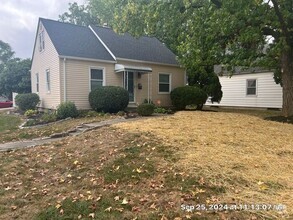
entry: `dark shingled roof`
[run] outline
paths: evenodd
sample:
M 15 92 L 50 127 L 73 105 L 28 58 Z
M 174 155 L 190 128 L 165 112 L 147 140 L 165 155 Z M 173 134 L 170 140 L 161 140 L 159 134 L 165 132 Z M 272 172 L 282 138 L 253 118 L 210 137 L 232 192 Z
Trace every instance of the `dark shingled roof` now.
M 64 56 L 80 57 L 82 58 L 97 59 L 115 61 L 109 53 L 96 37 L 91 30 L 87 27 L 80 26 L 67 23 L 60 22 L 47 19 L 39 18 L 42 23 L 54 45 L 59 55 Z
M 178 65 L 175 55 L 163 44 L 157 39 L 153 37 L 145 37 L 135 38 L 128 34 L 119 35 L 109 28 L 104 27 L 90 26 L 95 31 L 93 32 L 89 27 L 80 26 L 72 24 L 60 22 L 48 19 L 40 18 L 40 21 L 45 28 L 57 51 L 60 56 L 68 56 L 82 58 L 97 59 L 111 61 L 115 61 L 111 55 L 95 35 L 94 32 L 97 34 L 113 54 L 118 58 L 128 59 L 151 62 L 175 65 Z
M 136 38 L 127 33 L 122 35 L 117 34 L 113 30 L 109 28 L 92 26 L 93 29 L 96 33 L 102 40 L 116 57 L 120 58 L 137 60 L 167 64 L 178 65 L 175 54 L 170 50 L 162 43 L 157 39 L 153 37 L 144 37 Z

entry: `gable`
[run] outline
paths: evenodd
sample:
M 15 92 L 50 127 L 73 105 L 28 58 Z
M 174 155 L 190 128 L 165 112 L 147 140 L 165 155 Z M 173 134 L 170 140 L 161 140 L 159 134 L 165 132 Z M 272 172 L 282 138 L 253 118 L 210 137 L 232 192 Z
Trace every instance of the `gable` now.
M 83 58 L 104 60 L 111 61 L 115 61 L 105 48 L 100 42 L 94 35 L 89 28 L 72 24 L 59 22 L 51 20 L 41 18 L 40 21 L 43 25 L 47 32 L 57 51 L 59 56 L 65 56 Z

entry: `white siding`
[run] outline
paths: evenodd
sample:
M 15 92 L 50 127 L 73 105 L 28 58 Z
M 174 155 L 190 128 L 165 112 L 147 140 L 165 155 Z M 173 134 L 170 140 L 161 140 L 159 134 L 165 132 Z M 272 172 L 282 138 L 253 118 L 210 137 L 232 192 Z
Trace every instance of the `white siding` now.
M 219 106 L 251 107 L 274 108 L 282 108 L 282 89 L 280 85 L 276 84 L 273 78 L 273 72 L 264 72 L 266 73 L 243 74 L 239 75 L 235 75 L 230 78 L 226 76 L 219 77 L 222 86 L 223 96 L 220 104 L 216 103 L 212 104 L 207 102 L 206 105 Z M 257 92 L 256 96 L 252 96 L 246 95 L 246 85 L 247 79 L 257 79 Z
M 59 61 L 58 54 L 50 38 L 45 29 L 44 28 L 45 49 L 40 52 L 39 49 L 39 27 L 38 27 L 35 44 L 33 60 L 32 59 L 31 76 L 32 92 L 37 94 L 36 87 L 36 73 L 40 74 L 39 75 L 39 94 L 41 101 L 40 107 L 45 108 L 51 109 L 55 109 L 60 103 L 60 80 L 59 65 Z M 46 71 L 48 68 L 50 71 L 50 92 L 47 92 L 46 77 Z

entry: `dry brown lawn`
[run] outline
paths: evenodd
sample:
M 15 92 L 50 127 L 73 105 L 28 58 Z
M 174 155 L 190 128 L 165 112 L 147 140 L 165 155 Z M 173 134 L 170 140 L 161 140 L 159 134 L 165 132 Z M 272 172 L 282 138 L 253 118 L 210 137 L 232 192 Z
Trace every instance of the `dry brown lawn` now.
M 231 203 L 236 201 L 240 204 L 283 204 L 287 206 L 286 211 L 292 215 L 293 201 L 292 202 L 293 188 L 293 125 L 276 122 L 266 121 L 259 117 L 241 114 L 231 113 L 209 112 L 179 112 L 174 115 L 169 117 L 148 119 L 144 121 L 140 121 L 115 125 L 115 127 L 130 132 L 150 132 L 161 140 L 164 145 L 172 148 L 177 147 L 177 151 L 176 156 L 181 159 L 175 164 L 181 170 L 202 177 L 205 181 L 222 186 L 226 189 L 226 193 L 222 194 L 218 201 L 221 203 Z M 274 216 L 272 212 L 269 215 Z
M 251 115 L 222 112 L 179 112 L 172 116 L 158 117 L 120 124 L 88 132 L 76 137 L 68 137 L 61 141 L 48 145 L 8 152 L 0 154 L 0 219 L 49 219 L 53 220 L 68 219 L 148 219 L 152 220 L 211 219 L 227 220 L 242 219 L 292 219 L 292 199 L 293 125 L 267 121 Z M 283 204 L 288 207 L 283 211 L 240 210 L 236 211 L 207 211 L 197 210 L 189 213 L 180 209 L 181 205 L 218 204 Z

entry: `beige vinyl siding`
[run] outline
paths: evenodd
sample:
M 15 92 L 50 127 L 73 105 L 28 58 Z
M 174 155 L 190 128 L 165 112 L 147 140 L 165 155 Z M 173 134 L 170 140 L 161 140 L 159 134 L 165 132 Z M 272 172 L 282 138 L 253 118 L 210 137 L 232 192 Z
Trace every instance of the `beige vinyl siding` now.
M 55 109 L 59 105 L 60 101 L 60 82 L 59 65 L 59 61 L 58 54 L 54 46 L 45 29 L 44 28 L 45 49 L 40 52 L 39 49 L 40 45 L 39 44 L 39 27 L 38 30 L 37 36 L 35 44 L 34 53 L 31 71 L 31 78 L 32 92 L 37 94 L 36 87 L 36 73 L 40 74 L 39 75 L 39 90 L 38 94 L 39 94 L 41 100 L 40 107 L 45 108 L 51 109 Z M 46 70 L 50 70 L 50 93 L 47 92 L 46 77 Z
M 243 74 L 239 75 L 235 75 L 230 78 L 226 76 L 219 77 L 222 87 L 223 95 L 222 100 L 220 104 L 216 103 L 212 104 L 207 102 L 206 105 L 223 106 L 248 107 L 274 108 L 282 108 L 282 90 L 281 86 L 275 83 L 273 77 L 273 72 L 265 72 L 263 73 Z M 254 79 L 256 80 L 256 95 L 248 95 L 246 90 L 247 86 L 247 80 Z
M 174 66 L 156 64 L 144 63 L 124 61 L 118 61 L 119 64 L 134 66 L 149 67 L 153 70 L 150 74 L 150 99 L 156 104 L 159 100 L 162 106 L 171 106 L 170 94 L 159 94 L 159 73 L 166 73 L 171 75 L 171 92 L 174 88 L 185 85 L 185 70 L 182 68 Z M 143 73 L 140 79 L 137 78 L 137 74 L 135 75 L 136 79 L 135 90 L 136 103 L 139 104 L 143 102 L 148 96 L 148 73 Z M 138 83 L 142 83 L 142 90 L 138 90 L 137 87 Z
M 104 68 L 105 74 L 105 85 L 122 86 L 122 75 L 114 73 L 114 63 L 112 63 L 89 61 L 70 59 L 66 59 L 65 63 L 66 75 L 66 97 L 68 101 L 73 101 L 76 105 L 78 109 L 90 109 L 89 100 L 88 102 L 88 97 L 90 90 L 90 68 Z M 60 68 L 62 77 L 61 78 L 61 83 L 62 87 L 64 83 L 63 78 L 63 59 L 60 59 Z M 64 92 L 63 87 L 62 90 L 62 101 L 64 101 Z

